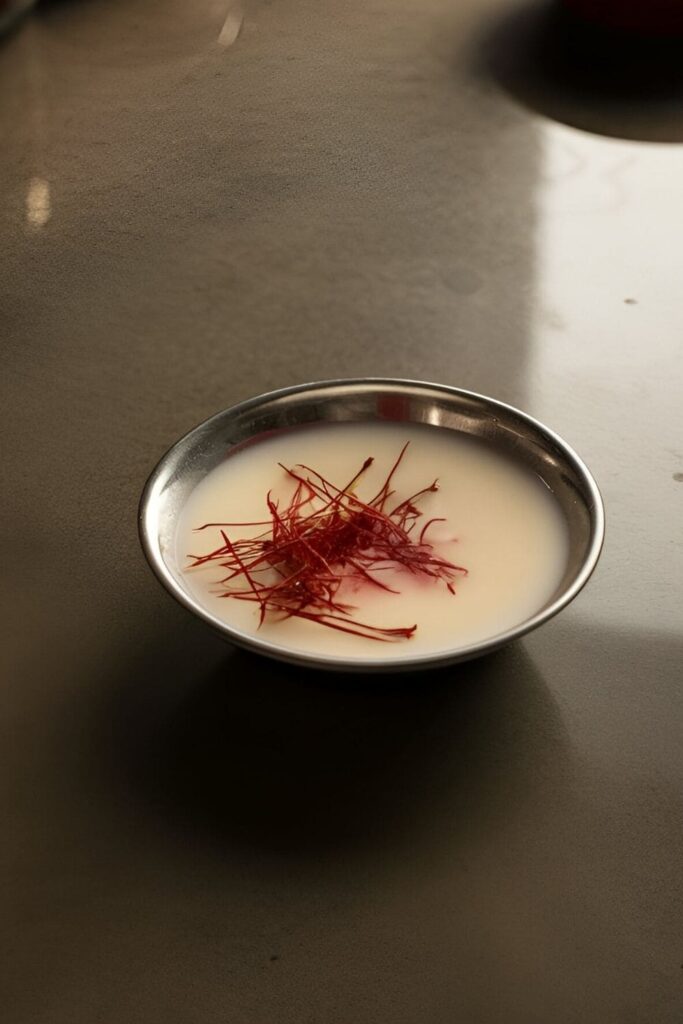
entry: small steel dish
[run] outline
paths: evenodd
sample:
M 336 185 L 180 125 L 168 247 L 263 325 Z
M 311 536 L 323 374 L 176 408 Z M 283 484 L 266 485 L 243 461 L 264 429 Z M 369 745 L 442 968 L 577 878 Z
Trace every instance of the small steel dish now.
M 546 622 L 577 596 L 596 566 L 604 539 L 604 507 L 598 487 L 585 464 L 560 437 L 531 417 L 506 404 L 478 394 L 438 384 L 402 380 L 369 378 L 311 383 L 267 393 L 222 411 L 187 433 L 162 458 L 144 487 L 139 510 L 139 530 L 143 550 L 151 567 L 167 590 L 182 604 L 233 643 L 277 659 L 329 670 L 352 671 L 391 671 L 424 669 L 469 659 L 491 652 Z M 513 628 L 473 644 L 430 654 L 411 655 L 409 646 L 392 645 L 387 657 L 345 658 L 295 651 L 243 632 L 214 617 L 189 591 L 175 556 L 175 533 L 179 514 L 194 487 L 235 448 L 262 436 L 306 424 L 385 421 L 427 424 L 482 438 L 504 455 L 523 462 L 546 482 L 563 512 L 569 532 L 569 555 L 565 573 L 554 594 L 535 614 Z

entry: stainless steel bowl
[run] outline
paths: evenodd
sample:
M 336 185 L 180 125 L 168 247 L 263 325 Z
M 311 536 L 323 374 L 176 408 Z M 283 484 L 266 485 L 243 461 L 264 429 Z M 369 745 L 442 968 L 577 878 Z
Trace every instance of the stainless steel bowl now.
M 153 571 L 172 595 L 231 642 L 278 659 L 332 670 L 355 671 L 417 670 L 469 659 L 492 651 L 544 623 L 574 599 L 590 577 L 600 555 L 604 534 L 604 508 L 598 487 L 584 463 L 564 441 L 542 424 L 516 409 L 485 396 L 437 384 L 391 379 L 360 379 L 310 383 L 265 394 L 218 413 L 185 435 L 164 455 L 145 486 L 140 503 L 139 528 L 142 547 Z M 296 652 L 240 631 L 218 619 L 199 603 L 186 586 L 182 569 L 175 559 L 175 533 L 179 514 L 194 487 L 235 447 L 266 433 L 307 424 L 352 421 L 389 421 L 427 424 L 483 438 L 500 452 L 525 463 L 546 482 L 564 514 L 569 531 L 569 555 L 566 571 L 554 594 L 537 612 L 514 628 L 471 645 L 431 654 L 411 655 L 408 646 L 397 661 L 396 648 L 385 660 L 374 657 L 351 659 Z

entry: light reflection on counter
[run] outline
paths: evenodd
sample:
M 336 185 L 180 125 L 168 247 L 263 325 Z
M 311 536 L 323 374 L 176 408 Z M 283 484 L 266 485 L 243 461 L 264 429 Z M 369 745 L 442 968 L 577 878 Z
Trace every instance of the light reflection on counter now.
M 683 308 L 680 302 L 680 249 L 683 236 L 683 149 L 675 146 L 603 138 L 560 125 L 547 125 L 543 133 L 543 172 L 536 196 L 535 300 L 530 328 L 530 411 L 557 430 L 584 456 L 595 473 L 607 507 L 607 541 L 599 578 L 605 578 L 602 588 L 588 586 L 581 609 L 605 622 L 617 617 L 624 628 L 624 603 L 603 601 L 605 592 L 628 594 L 633 622 L 648 623 L 660 630 L 680 626 L 680 610 L 664 597 L 665 583 L 681 554 L 673 539 L 679 536 L 681 504 L 672 476 L 683 460 L 680 395 L 666 383 L 677 377 L 683 352 Z M 655 544 L 657 535 L 672 537 L 671 545 Z
M 233 44 L 237 39 L 241 31 L 244 20 L 244 9 L 240 0 L 236 0 L 236 3 L 231 3 L 217 41 L 220 46 L 227 48 Z
M 50 220 L 52 210 L 50 182 L 41 177 L 32 177 L 29 182 L 26 195 L 25 206 L 27 230 L 34 232 L 40 231 Z

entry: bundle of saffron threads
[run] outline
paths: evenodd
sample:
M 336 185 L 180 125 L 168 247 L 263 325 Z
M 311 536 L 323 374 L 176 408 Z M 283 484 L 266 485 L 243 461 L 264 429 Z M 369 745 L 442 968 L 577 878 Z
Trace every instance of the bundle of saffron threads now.
M 300 464 L 291 469 L 279 464 L 295 484 L 292 496 L 283 508 L 269 491 L 265 499 L 270 518 L 250 523 L 206 523 L 197 530 L 219 529 L 222 543 L 207 555 L 191 555 L 191 569 L 213 562 L 228 572 L 220 581 L 221 596 L 256 603 L 259 607 L 259 627 L 269 615 L 279 619 L 294 617 L 376 641 L 393 642 L 413 637 L 418 625 L 383 629 L 354 619 L 355 606 L 344 601 L 339 591 L 343 584 L 366 584 L 392 594 L 399 593 L 380 578 L 388 570 L 399 570 L 443 583 L 451 594 L 455 594 L 454 580 L 468 571 L 437 555 L 425 536 L 430 527 L 444 518 L 433 518 L 420 525 L 424 515 L 416 504 L 422 496 L 438 491 L 437 480 L 393 506 L 392 480 L 407 451 L 406 443 L 378 492 L 366 503 L 354 491 L 374 460 L 368 457 L 353 478 L 343 487 L 336 486 L 315 470 Z M 226 529 L 264 528 L 252 538 L 230 539 Z

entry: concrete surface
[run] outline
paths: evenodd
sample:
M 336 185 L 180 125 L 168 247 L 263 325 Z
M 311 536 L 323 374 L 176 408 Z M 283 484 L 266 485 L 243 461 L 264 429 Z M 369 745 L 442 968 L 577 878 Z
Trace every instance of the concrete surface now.
M 682 853 L 683 711 L 681 656 L 683 467 L 681 266 L 683 149 L 599 136 L 555 123 L 513 99 L 487 69 L 486 43 L 517 7 L 506 0 L 460 4 L 439 0 L 295 0 L 229 5 L 218 0 L 64 1 L 44 4 L 0 45 L 3 615 L 1 916 L 6 947 L 0 959 L 2 1020 L 15 1024 L 673 1024 L 683 1017 Z M 365 374 L 409 376 L 468 387 L 516 404 L 549 423 L 585 456 L 605 494 L 609 538 L 594 581 L 567 611 L 528 639 L 487 660 L 417 679 L 328 679 L 231 651 L 167 597 L 145 566 L 136 537 L 136 503 L 146 475 L 167 446 L 191 425 L 238 399 L 306 379 Z

